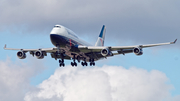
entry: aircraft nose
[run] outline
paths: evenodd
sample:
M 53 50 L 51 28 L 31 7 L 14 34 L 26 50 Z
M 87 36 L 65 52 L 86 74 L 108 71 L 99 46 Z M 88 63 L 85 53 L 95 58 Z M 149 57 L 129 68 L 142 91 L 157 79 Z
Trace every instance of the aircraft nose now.
M 51 32 L 49 33 L 52 34 L 59 34 L 60 30 L 56 28 L 53 28 Z
M 59 44 L 62 46 L 64 46 L 64 43 L 66 43 L 66 41 L 63 37 L 63 36 L 55 34 L 50 34 L 50 37 L 51 41 L 55 47 L 58 43 Z

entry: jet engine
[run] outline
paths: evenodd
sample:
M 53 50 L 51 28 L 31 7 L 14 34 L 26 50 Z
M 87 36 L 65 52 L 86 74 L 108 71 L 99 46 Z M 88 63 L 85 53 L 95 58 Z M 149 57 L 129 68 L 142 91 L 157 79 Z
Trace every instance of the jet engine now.
M 36 58 L 37 56 L 37 59 L 43 59 L 44 57 L 44 56 L 43 52 L 39 50 L 40 51 L 36 51 L 35 54 Z
M 17 57 L 20 59 L 25 59 L 26 58 L 26 54 L 22 51 L 18 51 L 20 52 L 17 52 Z
M 102 49 L 101 52 L 101 54 L 105 57 L 112 54 L 111 53 L 109 50 L 109 49 Z
M 143 53 L 143 52 L 142 48 L 138 47 L 137 47 L 135 48 L 134 48 L 133 52 L 137 55 L 142 55 Z

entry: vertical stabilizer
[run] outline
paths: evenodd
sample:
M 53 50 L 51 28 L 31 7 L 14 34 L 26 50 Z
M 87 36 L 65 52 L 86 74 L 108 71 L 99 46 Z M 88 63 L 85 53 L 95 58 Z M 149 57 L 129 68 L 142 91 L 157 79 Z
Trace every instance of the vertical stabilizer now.
M 103 25 L 102 29 L 96 43 L 95 46 L 104 46 L 104 42 L 106 29 L 105 25 Z

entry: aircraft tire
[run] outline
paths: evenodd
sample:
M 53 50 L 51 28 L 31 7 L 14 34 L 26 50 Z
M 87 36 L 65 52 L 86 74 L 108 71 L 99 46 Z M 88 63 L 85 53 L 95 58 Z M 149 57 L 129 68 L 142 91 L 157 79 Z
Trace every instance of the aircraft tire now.
M 77 63 L 75 61 L 74 65 L 77 66 Z
M 90 66 L 92 66 L 92 63 L 90 63 Z
M 71 62 L 71 66 L 74 66 L 74 64 L 75 63 Z
M 95 63 L 93 63 L 93 66 L 95 66 Z
M 81 65 L 84 66 L 84 62 L 81 62 Z

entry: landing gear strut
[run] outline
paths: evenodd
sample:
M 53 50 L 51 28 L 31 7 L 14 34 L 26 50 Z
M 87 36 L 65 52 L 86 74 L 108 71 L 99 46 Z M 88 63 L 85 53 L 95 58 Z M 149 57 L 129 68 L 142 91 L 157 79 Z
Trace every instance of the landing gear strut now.
M 60 45 L 58 44 L 56 45 L 57 49 L 56 53 L 57 57 L 59 54 L 61 58 L 61 60 L 59 60 L 59 64 L 60 68 L 62 65 L 64 67 L 65 66 L 64 61 L 64 53 L 61 53 L 60 50 Z
M 75 54 L 73 57 L 73 62 L 71 62 L 71 66 L 77 66 L 77 63 L 75 61 Z

